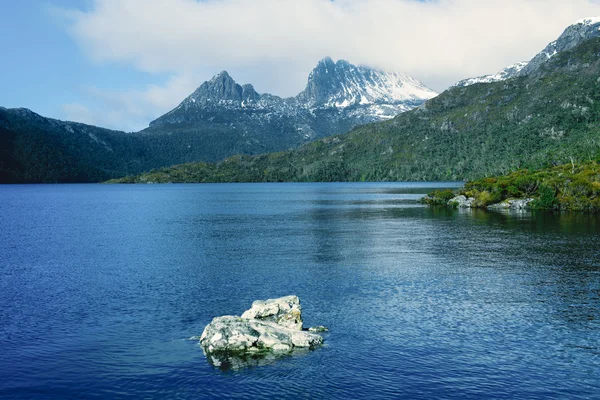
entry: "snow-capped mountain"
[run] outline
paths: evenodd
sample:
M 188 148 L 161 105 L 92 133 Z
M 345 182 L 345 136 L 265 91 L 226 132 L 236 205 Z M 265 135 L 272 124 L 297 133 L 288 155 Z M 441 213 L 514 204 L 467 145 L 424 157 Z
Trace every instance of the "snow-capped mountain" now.
M 465 87 L 477 83 L 485 83 L 501 81 L 518 76 L 528 75 L 536 71 L 547 61 L 560 52 L 572 49 L 585 41 L 596 37 L 600 37 L 600 17 L 593 17 L 580 20 L 569 26 L 558 39 L 550 43 L 539 53 L 528 62 L 521 62 L 507 67 L 496 74 L 462 80 L 453 86 Z
M 311 72 L 305 89 L 295 97 L 283 98 L 269 94 L 258 94 L 252 85 L 239 85 L 225 70 L 204 83 L 174 109 L 151 123 L 144 133 L 157 135 L 168 134 L 188 135 L 196 147 L 202 142 L 202 156 L 197 158 L 209 161 L 216 161 L 235 154 L 254 154 L 293 148 L 314 139 L 346 132 L 358 125 L 385 120 L 416 107 L 438 94 L 413 78 L 401 73 L 388 72 L 363 66 L 355 66 L 344 60 L 335 62 L 330 58 L 324 58 Z
M 307 110 L 311 111 L 332 109 L 338 111 L 352 108 L 353 114 L 359 114 L 364 121 L 371 122 L 391 118 L 400 113 L 416 107 L 438 94 L 415 79 L 405 74 L 396 72 L 388 72 L 363 66 L 355 66 L 344 60 L 340 60 L 336 63 L 329 56 L 320 61 L 310 74 L 306 88 L 295 97 L 286 99 L 268 94 L 258 94 L 251 84 L 238 85 L 227 72 L 223 71 L 210 80 L 205 82 L 176 108 L 150 124 L 151 126 L 168 123 L 176 123 L 201 117 L 198 112 L 204 110 L 268 110 L 288 116 L 301 114 Z
M 363 66 L 355 66 L 344 60 L 340 60 L 336 63 L 328 57 L 319 62 L 317 66 L 311 73 L 305 90 L 297 96 L 297 100 L 306 107 L 328 107 L 345 108 L 350 106 L 378 104 L 395 105 L 410 105 L 414 103 L 421 103 L 425 100 L 436 96 L 437 93 L 428 88 L 418 81 L 406 74 L 395 72 L 388 72 Z

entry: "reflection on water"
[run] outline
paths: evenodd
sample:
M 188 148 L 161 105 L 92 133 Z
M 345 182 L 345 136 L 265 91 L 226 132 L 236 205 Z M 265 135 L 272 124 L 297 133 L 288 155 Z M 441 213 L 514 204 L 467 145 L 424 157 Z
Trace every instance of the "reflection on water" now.
M 295 348 L 289 352 L 269 352 L 269 351 L 257 353 L 228 353 L 224 352 L 220 353 L 212 353 L 208 355 L 204 353 L 209 363 L 222 371 L 239 370 L 247 368 L 264 366 L 273 364 L 279 360 L 291 357 L 303 357 L 314 351 L 307 348 Z

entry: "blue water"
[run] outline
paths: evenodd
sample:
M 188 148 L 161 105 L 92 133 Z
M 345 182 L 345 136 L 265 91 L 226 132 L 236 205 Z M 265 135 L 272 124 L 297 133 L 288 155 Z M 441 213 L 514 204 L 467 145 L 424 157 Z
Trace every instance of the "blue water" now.
M 436 184 L 235 184 L 227 185 L 151 185 L 119 186 L 91 185 L 0 186 L 0 399 L 168 398 L 173 399 L 224 398 L 397 398 L 548 399 L 600 398 L 600 217 L 581 214 L 518 213 L 506 214 L 425 208 L 414 201 Z M 208 363 L 198 343 L 185 339 L 199 334 L 215 315 L 243 313 L 253 300 L 271 298 L 296 293 L 302 301 L 305 326 L 326 324 L 325 346 L 307 354 L 287 357 L 268 365 L 224 371 Z

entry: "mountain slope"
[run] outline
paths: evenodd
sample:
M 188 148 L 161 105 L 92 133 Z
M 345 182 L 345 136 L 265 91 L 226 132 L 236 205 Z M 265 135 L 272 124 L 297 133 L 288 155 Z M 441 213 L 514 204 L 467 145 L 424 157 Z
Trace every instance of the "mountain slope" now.
M 580 20 L 568 27 L 566 29 L 557 40 L 552 42 L 543 50 L 534 57 L 518 74 L 518 76 L 528 75 L 536 71 L 555 55 L 561 52 L 570 50 L 578 46 L 584 42 L 591 39 L 600 37 L 600 17 L 594 17 Z
M 545 63 L 557 54 L 561 52 L 571 50 L 586 41 L 595 38 L 600 37 L 600 17 L 594 17 L 580 20 L 569 26 L 565 30 L 558 39 L 550 43 L 540 52 L 536 55 L 528 62 L 520 62 L 505 68 L 496 74 L 473 78 L 465 79 L 458 82 L 454 86 L 462 87 L 478 83 L 487 83 L 501 81 L 520 76 L 525 76 L 535 72 Z
M 26 109 L 8 109 L 0 107 L 0 183 L 57 182 L 95 182 L 128 173 L 142 172 L 152 165 L 159 166 L 149 161 L 145 147 L 135 135 L 77 123 L 60 121 L 43 117 Z
M 189 164 L 165 169 L 141 176 L 126 178 L 121 182 L 172 181 L 206 182 L 211 181 L 358 181 L 448 180 L 469 179 L 505 173 L 518 168 L 531 168 L 570 162 L 581 162 L 596 159 L 600 152 L 600 38 L 592 38 L 572 49 L 559 52 L 529 75 L 512 78 L 507 81 L 452 88 L 415 110 L 404 113 L 389 121 L 362 126 L 347 134 L 330 137 L 306 145 L 296 150 L 253 157 L 236 156 L 217 164 Z

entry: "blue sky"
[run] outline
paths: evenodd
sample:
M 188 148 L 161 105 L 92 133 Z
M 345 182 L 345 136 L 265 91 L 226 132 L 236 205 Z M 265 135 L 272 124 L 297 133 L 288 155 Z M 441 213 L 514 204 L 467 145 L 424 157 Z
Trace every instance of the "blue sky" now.
M 291 97 L 303 89 L 309 72 L 318 60 L 326 56 L 408 73 L 439 92 L 459 79 L 495 72 L 507 65 L 530 58 L 561 33 L 565 27 L 581 18 L 600 15 L 599 0 L 441 0 L 422 2 L 414 0 L 179 0 L 6 0 L 0 4 L 0 106 L 29 108 L 45 116 L 82 122 L 129 131 L 143 129 L 150 121 L 173 108 L 206 79 L 226 68 L 239 83 L 253 83 L 258 91 Z
M 94 104 L 94 99 L 86 92 L 86 87 L 93 86 L 107 89 L 124 88 L 139 88 L 166 80 L 165 74 L 150 74 L 125 64 L 108 62 L 98 63 L 86 56 L 79 45 L 68 31 L 68 21 L 56 8 L 89 10 L 93 3 L 88 0 L 54 0 L 50 1 L 23 0 L 2 2 L 0 16 L 0 48 L 4 49 L 0 69 L 0 105 L 8 108 L 17 107 L 26 107 L 42 115 L 63 119 L 68 116 L 63 108 L 65 104 Z M 128 125 L 128 121 L 123 121 L 124 128 Z M 119 127 L 117 122 L 112 128 Z

